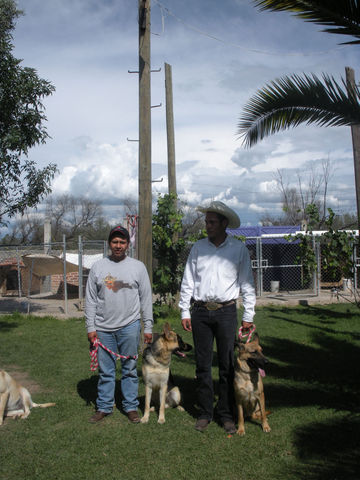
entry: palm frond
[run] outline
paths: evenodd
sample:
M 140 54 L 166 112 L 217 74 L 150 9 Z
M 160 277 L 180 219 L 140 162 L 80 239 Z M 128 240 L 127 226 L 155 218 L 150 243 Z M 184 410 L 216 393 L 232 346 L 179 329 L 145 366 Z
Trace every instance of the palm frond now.
M 252 97 L 244 108 L 238 124 L 238 133 L 245 145 L 250 147 L 265 137 L 286 129 L 297 126 L 302 123 L 315 124 L 322 126 L 348 126 L 360 123 L 360 92 L 358 87 L 347 87 L 345 81 L 342 80 L 343 88 L 330 76 L 323 74 L 323 81 L 313 74 L 304 76 L 295 75 L 283 77 L 272 82 L 260 90 Z
M 255 5 L 261 8 L 259 10 L 282 11 L 294 12 L 294 15 L 306 21 L 331 27 L 323 30 L 324 32 L 336 34 L 349 35 L 357 38 L 357 40 L 342 43 L 345 44 L 360 44 L 360 0 L 254 0 Z

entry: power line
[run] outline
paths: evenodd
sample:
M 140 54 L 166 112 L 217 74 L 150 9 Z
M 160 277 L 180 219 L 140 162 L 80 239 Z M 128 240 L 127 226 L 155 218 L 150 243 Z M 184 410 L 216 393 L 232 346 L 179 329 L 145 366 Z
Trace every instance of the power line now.
M 175 14 L 167 7 L 157 0 L 153 0 L 159 7 L 161 11 L 162 19 L 162 34 L 155 33 L 153 34 L 159 36 L 163 34 L 165 30 L 165 17 L 164 12 L 166 12 L 168 16 L 174 17 L 177 21 L 181 23 L 186 27 L 204 36 L 221 43 L 253 53 L 274 56 L 299 56 L 303 57 L 306 56 L 321 55 L 328 54 L 334 51 L 342 50 L 346 46 L 338 46 L 334 48 L 324 51 L 303 53 L 301 52 L 288 53 L 280 52 L 274 52 L 248 48 L 242 45 L 236 44 L 215 36 L 188 23 L 180 17 Z

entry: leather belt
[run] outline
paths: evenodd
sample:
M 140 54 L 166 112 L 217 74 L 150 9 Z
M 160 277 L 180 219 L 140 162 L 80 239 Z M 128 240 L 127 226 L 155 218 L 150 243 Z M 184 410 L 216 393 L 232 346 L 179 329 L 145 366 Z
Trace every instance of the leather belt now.
M 193 305 L 198 307 L 202 307 L 205 308 L 210 311 L 214 311 L 219 309 L 236 303 L 236 301 L 234 300 L 229 300 L 231 301 L 223 302 L 214 302 L 208 301 L 210 302 L 200 301 L 194 301 Z

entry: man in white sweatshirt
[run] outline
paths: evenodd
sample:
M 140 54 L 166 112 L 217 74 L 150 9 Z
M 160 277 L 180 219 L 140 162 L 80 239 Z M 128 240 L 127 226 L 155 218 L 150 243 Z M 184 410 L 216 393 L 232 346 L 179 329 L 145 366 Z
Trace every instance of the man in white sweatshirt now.
M 137 359 L 138 347 L 140 338 L 141 322 L 141 315 L 144 326 L 144 343 L 151 343 L 153 322 L 152 309 L 152 294 L 150 281 L 145 265 L 141 262 L 125 255 L 130 243 L 129 231 L 120 225 L 112 228 L 108 239 L 111 255 L 100 260 L 93 265 L 90 271 L 86 287 L 86 295 L 85 316 L 89 342 L 93 344 L 96 339 L 109 350 L 121 355 L 122 375 L 121 379 L 122 407 L 130 422 L 139 424 L 140 420 L 137 412 L 138 402 L 138 390 Z M 98 396 L 96 402 L 96 412 L 90 419 L 90 423 L 97 423 L 112 413 L 114 403 L 116 364 L 117 357 L 99 345 L 98 352 L 99 378 L 98 387 Z

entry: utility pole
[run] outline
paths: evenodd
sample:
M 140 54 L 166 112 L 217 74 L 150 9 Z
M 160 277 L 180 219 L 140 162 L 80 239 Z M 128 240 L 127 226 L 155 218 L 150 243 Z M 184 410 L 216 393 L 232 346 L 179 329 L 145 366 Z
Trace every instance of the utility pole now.
M 176 183 L 175 151 L 174 127 L 173 108 L 172 78 L 172 72 L 171 65 L 165 63 L 165 79 L 166 101 L 166 115 L 167 137 L 168 168 L 168 188 L 169 194 L 177 194 Z
M 151 74 L 150 59 L 150 0 L 139 0 L 139 110 L 139 205 L 138 250 L 138 258 L 145 264 L 151 281 L 152 281 L 152 201 L 151 178 L 151 82 L 150 78 Z
M 356 202 L 357 200 L 357 227 L 360 233 L 360 125 L 356 124 L 351 126 L 351 131 L 353 147 L 354 168 L 355 176 Z M 349 96 L 352 95 L 355 88 L 355 77 L 354 70 L 349 67 L 345 67 L 346 76 L 346 80 L 348 89 Z

